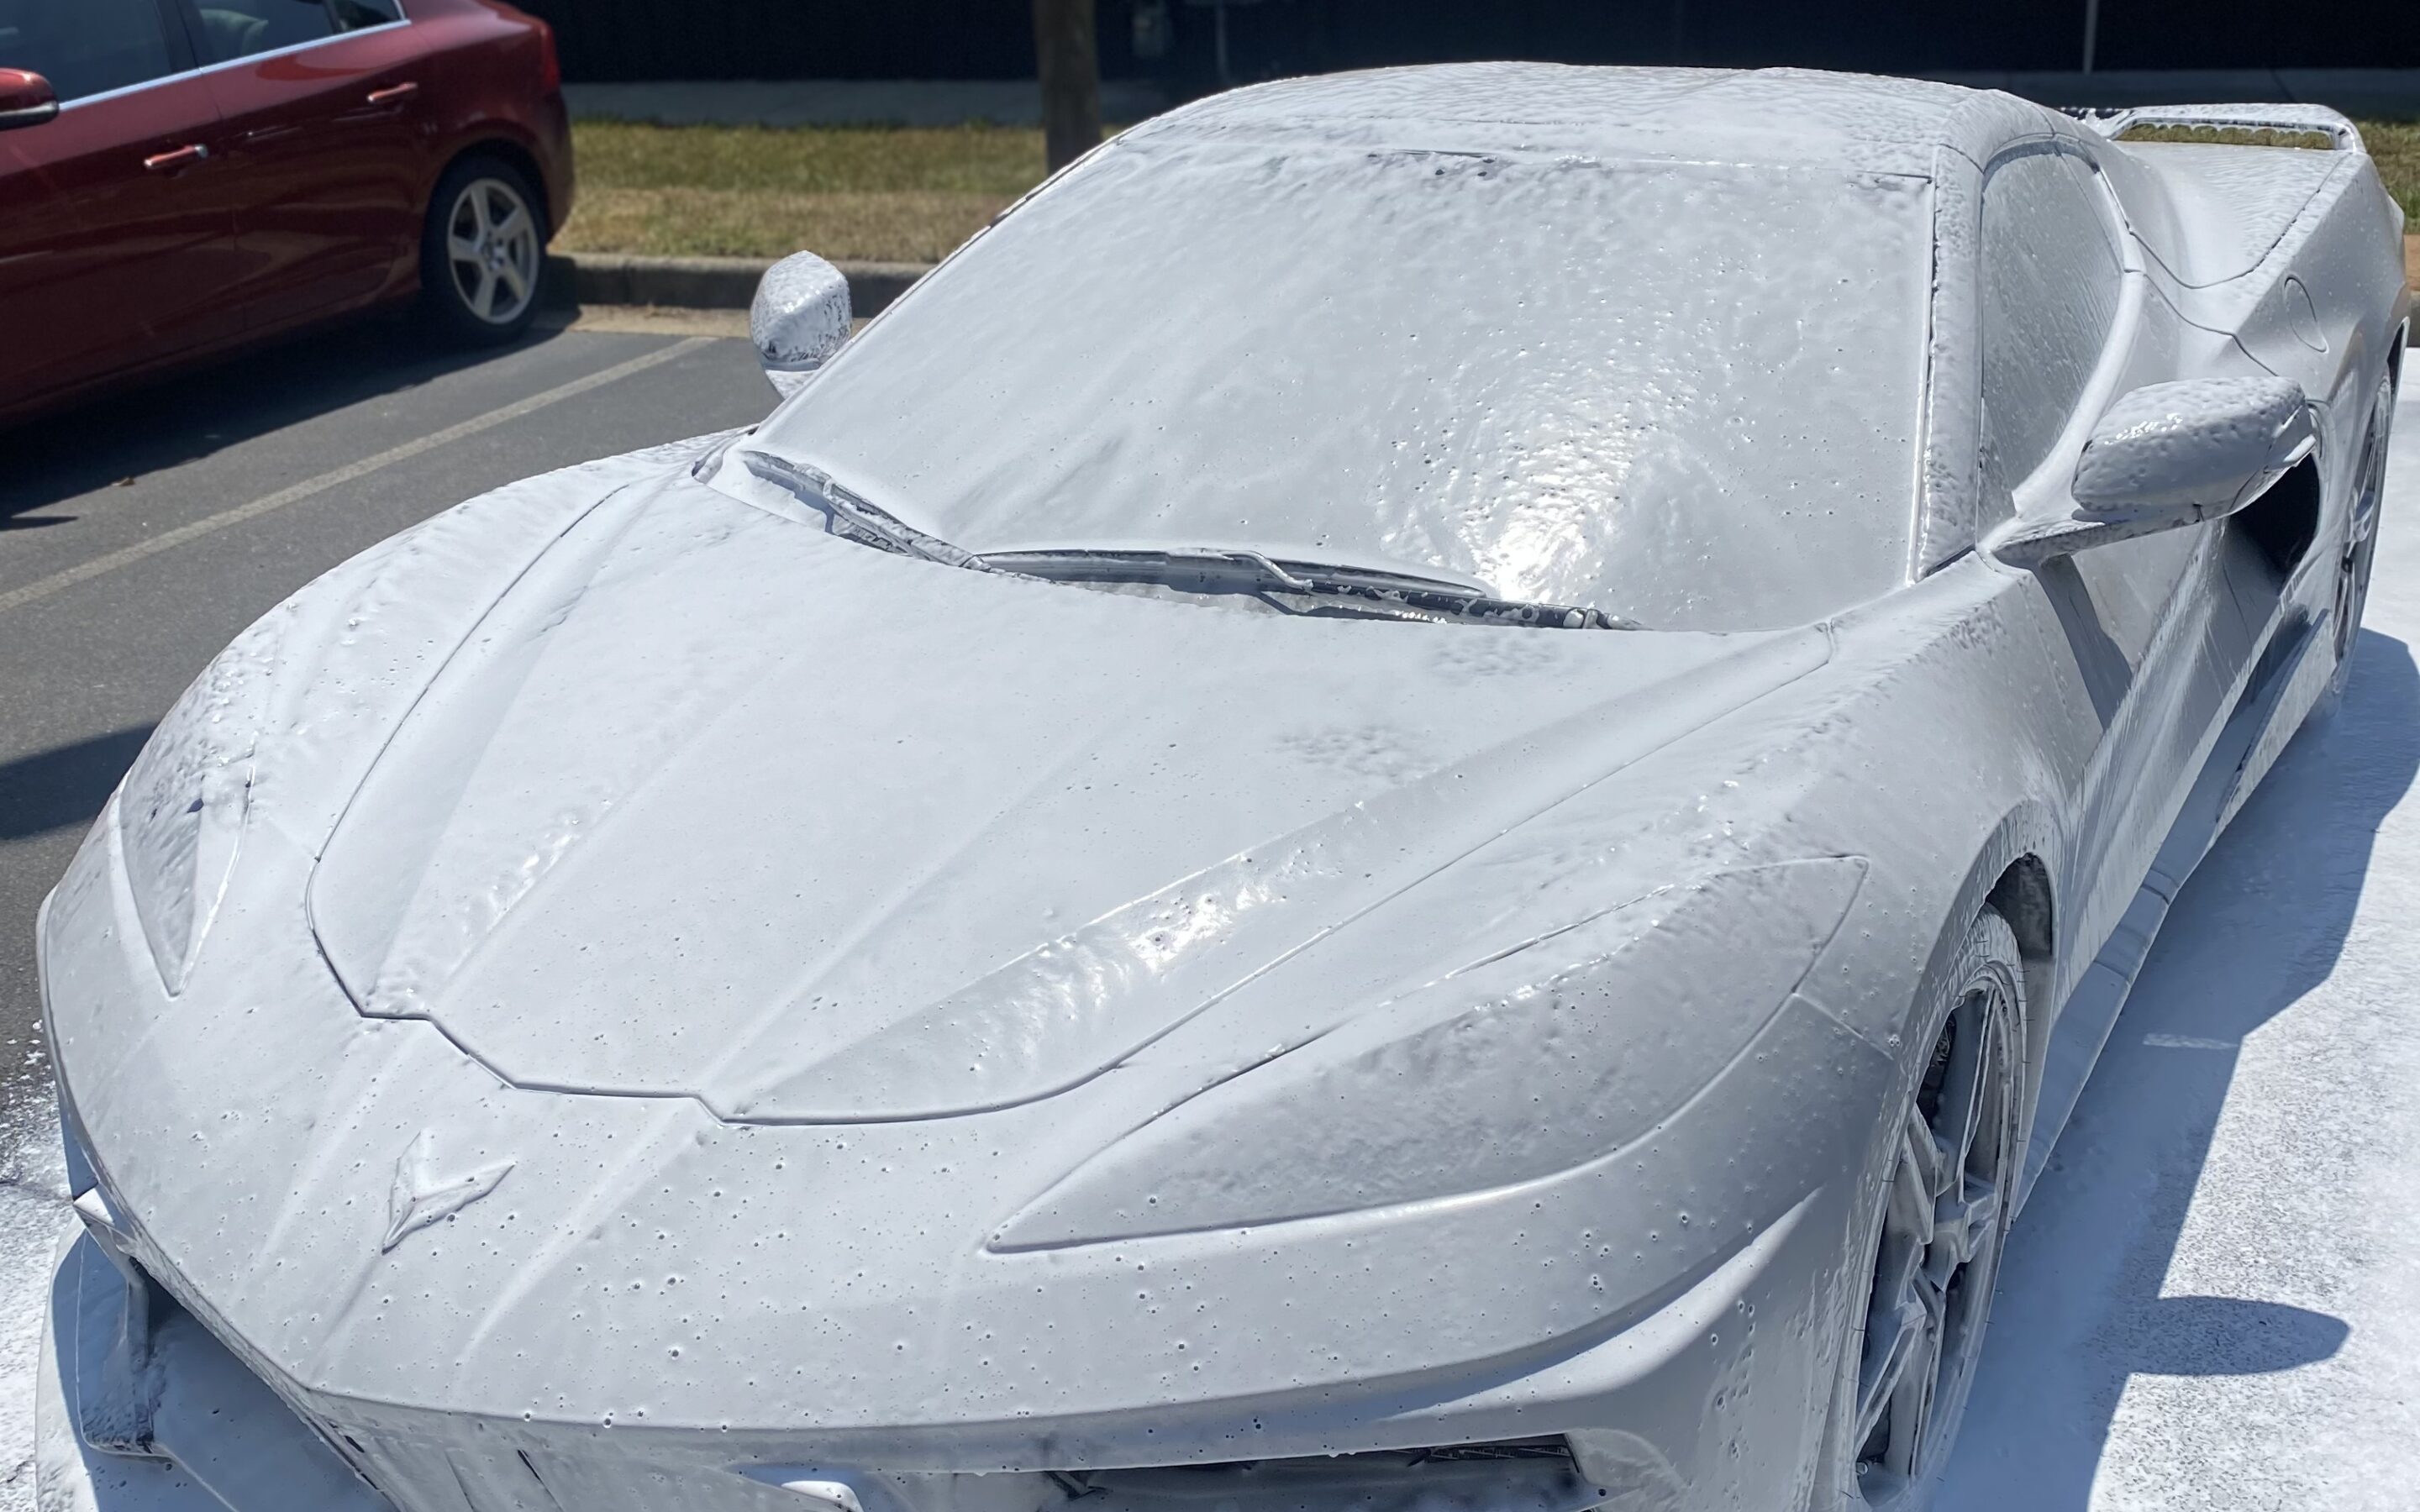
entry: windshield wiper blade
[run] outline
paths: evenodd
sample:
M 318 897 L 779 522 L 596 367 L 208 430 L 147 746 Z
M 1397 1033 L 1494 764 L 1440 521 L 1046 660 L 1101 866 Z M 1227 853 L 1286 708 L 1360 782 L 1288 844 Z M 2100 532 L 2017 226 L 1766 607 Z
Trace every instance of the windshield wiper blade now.
M 909 526 L 888 512 L 853 493 L 819 470 L 801 466 L 760 451 L 743 450 L 738 456 L 751 473 L 783 489 L 803 503 L 825 514 L 832 532 L 887 551 L 971 570 L 988 572 L 999 570 L 983 557 Z
M 848 490 L 824 471 L 758 451 L 740 450 L 737 456 L 752 475 L 773 484 L 825 517 L 831 532 L 879 549 L 964 569 L 1074 583 L 1148 583 L 1182 592 L 1249 594 L 1283 612 L 1572 628 L 1636 629 L 1638 625 L 1591 608 L 1501 599 L 1466 583 L 1398 571 L 1273 559 L 1258 551 L 1188 548 L 1137 550 L 1057 548 L 977 554 L 923 532 Z
M 1260 552 L 1181 548 L 1166 549 L 1043 549 L 987 553 L 981 559 L 996 569 L 1063 582 L 1148 583 L 1182 592 L 1250 594 L 1286 612 L 1315 615 L 1343 613 L 1368 617 L 1514 625 L 1559 628 L 1637 628 L 1637 625 L 1591 608 L 1502 599 L 1466 584 L 1410 573 L 1271 558 Z

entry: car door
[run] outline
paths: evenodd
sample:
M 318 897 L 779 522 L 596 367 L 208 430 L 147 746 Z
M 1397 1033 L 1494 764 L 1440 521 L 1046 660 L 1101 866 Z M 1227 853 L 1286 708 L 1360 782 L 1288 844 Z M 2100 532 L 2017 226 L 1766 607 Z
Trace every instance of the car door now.
M 2221 536 L 2215 528 L 2192 528 L 2096 548 L 2043 565 L 2037 575 L 2068 637 L 2067 651 L 2101 720 L 2103 733 L 2076 796 L 2079 816 L 2060 894 L 2078 938 L 2103 940 L 2120 924 L 2192 779 L 2192 755 L 2211 717 L 2208 663 L 2217 647 L 2240 642 L 2240 625 L 2213 618 L 2233 611 L 2222 583 Z M 2067 140 L 2043 136 L 1995 156 L 1984 176 L 1978 244 L 1981 359 L 1981 491 L 1986 525 L 2009 516 L 2020 494 L 2035 510 L 2072 506 L 2069 488 L 2079 450 L 2079 409 L 2103 363 L 2139 372 L 2145 357 L 2166 346 L 2162 322 L 2174 316 L 2144 285 L 2131 330 L 2118 330 L 2128 278 L 2124 230 L 2095 165 Z
M 421 144 L 425 117 L 411 35 L 392 0 L 191 0 L 189 11 L 198 51 L 217 67 L 207 76 L 227 127 L 229 162 L 240 185 L 235 235 L 244 269 L 241 295 L 247 322 L 256 328 L 278 326 L 367 299 L 383 287 L 400 258 L 416 251 L 420 228 Z
M 0 408 L 229 337 L 240 329 L 230 293 L 235 278 L 233 215 L 218 115 L 209 86 L 192 71 L 193 60 L 175 15 L 161 0 L 0 0 L 0 65 L 30 69 L 49 79 L 63 106 L 54 119 L 0 133 Z

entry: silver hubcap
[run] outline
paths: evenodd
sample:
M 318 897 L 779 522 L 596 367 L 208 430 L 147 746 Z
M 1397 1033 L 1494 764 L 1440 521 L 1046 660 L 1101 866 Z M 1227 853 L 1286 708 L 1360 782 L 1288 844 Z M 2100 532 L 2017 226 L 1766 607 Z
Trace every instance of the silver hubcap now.
M 1936 1469 L 1970 1382 L 1988 1311 L 2014 1169 L 2009 998 L 2006 987 L 1988 980 L 1971 988 L 1942 1029 L 1914 1106 L 1907 1113 L 1885 1208 L 1861 1347 L 1852 1350 L 1857 1487 L 1870 1507 L 1890 1509 L 1905 1504 Z
M 447 255 L 455 285 L 464 306 L 479 320 L 499 325 L 511 323 L 526 309 L 535 290 L 540 252 L 535 218 L 519 192 L 502 179 L 479 178 L 465 187 L 456 200 L 447 220 Z

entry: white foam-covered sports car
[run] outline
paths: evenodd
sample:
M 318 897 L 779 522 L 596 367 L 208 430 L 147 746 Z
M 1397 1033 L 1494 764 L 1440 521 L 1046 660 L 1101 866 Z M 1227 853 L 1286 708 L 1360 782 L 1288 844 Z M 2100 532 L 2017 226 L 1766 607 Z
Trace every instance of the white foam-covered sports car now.
M 82 1233 L 61 1257 L 40 1385 L 42 1504 L 90 1511 L 694 1512 L 1637 1512 L 1922 1505 L 1960 1416 L 2005 1236 L 2179 884 L 2346 666 L 2364 591 L 2405 315 L 2398 216 L 2349 124 L 2319 109 L 2208 108 L 2073 121 L 1996 93 L 1816 73 L 1595 70 L 1506 64 L 1281 83 L 1209 100 L 1134 129 L 1037 192 L 851 340 L 842 285 L 811 259 L 768 276 L 755 331 L 786 401 L 754 430 L 567 470 L 472 501 L 335 569 L 242 635 L 166 717 L 45 908 L 40 956 Z

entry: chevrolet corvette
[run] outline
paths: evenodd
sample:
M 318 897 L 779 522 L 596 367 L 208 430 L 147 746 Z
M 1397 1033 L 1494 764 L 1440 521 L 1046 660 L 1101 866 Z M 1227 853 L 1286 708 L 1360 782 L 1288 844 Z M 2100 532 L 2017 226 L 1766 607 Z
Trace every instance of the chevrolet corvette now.
M 42 1504 L 103 1512 L 1342 1512 L 1912 1511 L 1929 1504 L 1978 1363 L 2003 1244 L 2182 880 L 2351 663 L 2407 320 L 2399 217 L 2350 123 L 2315 106 L 2175 107 L 2071 119 L 2002 94 L 1872 77 L 1501 65 L 1409 69 L 1271 84 L 1206 100 L 1132 129 L 1043 185 L 854 336 L 839 275 L 804 255 L 767 276 L 752 330 L 782 402 L 756 427 L 551 472 L 463 504 L 332 571 L 241 635 L 163 719 L 44 908 L 39 958 L 77 1211 L 53 1287 L 39 1395 Z

